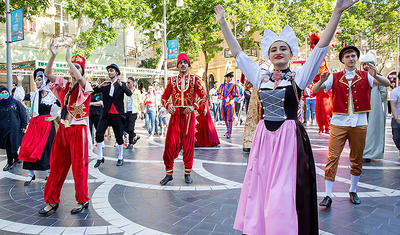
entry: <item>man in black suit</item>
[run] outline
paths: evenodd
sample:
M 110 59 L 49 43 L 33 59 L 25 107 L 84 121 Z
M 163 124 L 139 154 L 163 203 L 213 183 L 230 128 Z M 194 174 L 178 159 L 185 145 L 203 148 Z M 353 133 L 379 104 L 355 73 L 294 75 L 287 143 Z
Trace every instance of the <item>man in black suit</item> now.
M 125 83 L 120 81 L 119 76 L 121 74 L 119 69 L 116 64 L 112 64 L 106 67 L 110 80 L 104 82 L 93 90 L 96 92 L 102 92 L 103 96 L 103 112 L 102 117 L 99 122 L 96 133 L 96 139 L 98 151 L 98 159 L 94 167 L 96 168 L 100 166 L 101 163 L 104 163 L 103 150 L 102 148 L 104 139 L 104 135 L 106 130 L 108 126 L 112 126 L 115 137 L 118 144 L 118 157 L 117 166 L 123 166 L 123 140 L 124 118 L 125 120 L 124 111 L 124 93 L 128 96 L 132 96 L 132 92 L 128 88 Z

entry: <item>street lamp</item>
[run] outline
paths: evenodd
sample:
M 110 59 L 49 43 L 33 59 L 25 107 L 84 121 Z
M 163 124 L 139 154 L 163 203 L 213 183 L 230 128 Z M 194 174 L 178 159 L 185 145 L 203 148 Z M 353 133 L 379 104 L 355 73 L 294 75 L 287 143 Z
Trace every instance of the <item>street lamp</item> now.
M 234 35 L 236 39 L 237 37 L 237 25 L 242 22 L 246 22 L 245 31 L 245 32 L 249 32 L 251 28 L 250 29 L 250 24 L 248 20 L 241 20 L 239 21 L 234 21 Z M 236 61 L 235 62 L 235 72 L 234 70 L 235 74 L 234 73 L 235 77 L 235 82 L 236 84 L 237 76 L 237 69 L 238 67 Z
M 164 85 L 166 88 L 168 82 L 167 78 L 168 74 L 167 61 L 167 27 L 166 14 L 167 10 L 166 5 L 166 0 L 163 0 L 163 23 L 157 23 L 155 28 L 154 31 L 155 31 L 154 36 L 155 39 L 158 40 L 162 37 L 162 43 L 164 58 Z M 182 0 L 177 0 L 176 5 L 179 8 L 184 6 L 184 1 Z M 163 31 L 163 38 L 161 35 L 161 31 Z

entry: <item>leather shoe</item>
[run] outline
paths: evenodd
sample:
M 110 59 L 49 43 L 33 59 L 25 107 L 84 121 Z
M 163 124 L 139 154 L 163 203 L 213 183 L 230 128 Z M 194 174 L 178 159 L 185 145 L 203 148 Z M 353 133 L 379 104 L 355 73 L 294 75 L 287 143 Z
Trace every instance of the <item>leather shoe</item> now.
M 3 171 L 8 171 L 13 168 L 13 165 L 15 164 L 11 163 L 12 164 L 7 163 L 3 169 Z
M 190 174 L 185 174 L 185 183 L 190 184 L 194 183 L 193 182 L 192 178 L 191 178 Z
M 123 159 L 118 159 L 116 166 L 122 166 L 123 164 Z
M 325 207 L 330 208 L 332 203 L 332 199 L 328 196 L 326 196 L 319 204 L 319 206 L 321 206 Z
M 76 214 L 81 213 L 84 209 L 88 209 L 89 203 L 89 201 L 86 202 L 82 204 L 80 202 L 78 207 L 71 210 L 71 214 Z
M 361 202 L 356 192 L 349 192 L 350 197 L 350 201 L 354 204 L 360 204 Z
M 47 210 L 44 209 L 46 208 L 43 208 L 39 210 L 39 214 L 43 216 L 48 216 L 54 213 L 58 209 L 59 205 L 60 204 L 56 204 L 52 206 L 51 204 L 47 204 L 50 205 L 51 209 Z
M 35 180 L 36 176 L 35 178 L 35 175 L 33 175 L 30 180 L 28 180 L 24 182 L 24 186 L 26 186 L 30 185 L 31 181 Z
M 161 185 L 166 185 L 168 182 L 173 180 L 173 177 L 170 175 L 166 175 L 160 182 Z
M 104 158 L 103 158 L 100 160 L 98 159 L 94 166 L 94 168 L 98 168 L 102 162 L 103 164 L 104 162 Z
M 133 148 L 133 144 L 129 144 L 126 148 L 127 149 L 132 149 Z
M 136 144 L 137 142 L 140 138 L 140 136 L 136 136 L 136 138 L 134 138 L 132 145 Z
M 250 152 L 250 148 L 243 148 L 243 152 Z

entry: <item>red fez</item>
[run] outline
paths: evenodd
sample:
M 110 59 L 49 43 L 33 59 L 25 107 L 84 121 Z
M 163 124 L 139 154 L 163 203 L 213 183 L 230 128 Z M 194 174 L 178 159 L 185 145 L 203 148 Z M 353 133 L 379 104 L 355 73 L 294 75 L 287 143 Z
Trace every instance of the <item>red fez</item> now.
M 190 62 L 188 57 L 187 54 L 183 53 L 182 53 L 180 54 L 179 54 L 177 62 L 177 67 L 179 63 L 181 60 L 186 60 L 190 67 Z
M 82 56 L 78 55 L 74 55 L 73 57 L 72 55 L 71 61 L 72 63 L 76 63 L 80 65 L 84 71 L 85 67 L 86 59 Z

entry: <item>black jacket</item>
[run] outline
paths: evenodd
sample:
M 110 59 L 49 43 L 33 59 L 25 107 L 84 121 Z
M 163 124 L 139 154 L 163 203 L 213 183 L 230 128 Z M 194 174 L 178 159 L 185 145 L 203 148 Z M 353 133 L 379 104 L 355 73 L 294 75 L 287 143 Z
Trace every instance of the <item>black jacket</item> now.
M 129 96 L 133 95 L 132 94 L 132 93 L 123 81 L 121 87 L 117 81 L 115 84 L 113 96 L 111 97 L 109 94 L 111 85 L 108 85 L 100 88 L 98 87 L 94 88 L 94 92 L 101 92 L 103 97 L 103 106 L 104 104 L 103 113 L 103 117 L 106 115 L 111 107 L 112 102 L 120 115 L 124 115 L 124 93 Z
M 7 142 L 9 142 L 11 146 L 11 153 L 16 153 L 21 143 L 23 135 L 22 129 L 25 129 L 27 125 L 27 115 L 25 107 L 17 100 L 6 107 L 0 107 L 0 148 L 5 149 L 7 145 Z

